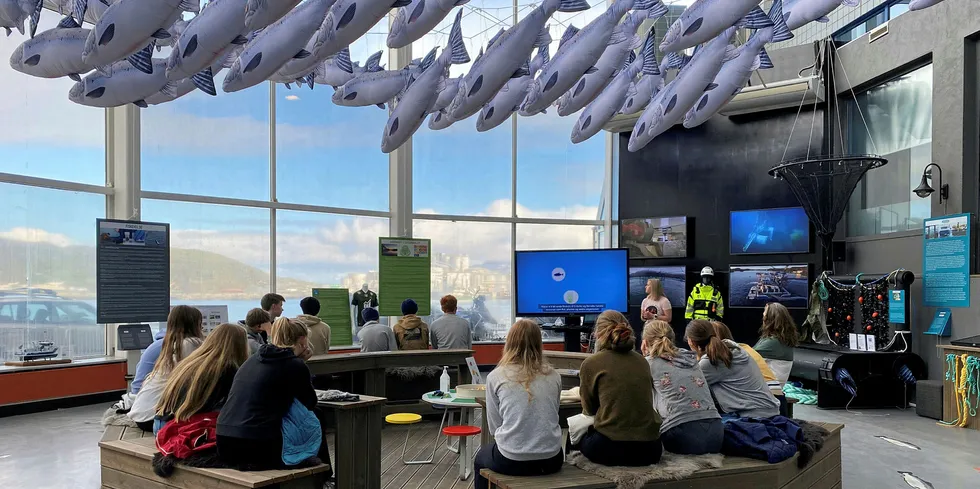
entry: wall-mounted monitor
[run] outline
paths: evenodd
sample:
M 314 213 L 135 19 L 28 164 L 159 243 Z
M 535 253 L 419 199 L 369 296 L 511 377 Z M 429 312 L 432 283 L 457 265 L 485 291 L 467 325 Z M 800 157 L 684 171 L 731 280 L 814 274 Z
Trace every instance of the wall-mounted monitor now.
M 595 250 L 515 251 L 515 280 L 516 314 L 520 317 L 549 316 L 564 316 L 596 314 L 608 309 L 624 312 L 628 311 L 628 251 L 624 249 L 603 249 Z
M 728 307 L 763 307 L 770 302 L 778 302 L 789 308 L 806 308 L 808 304 L 809 288 L 809 264 L 773 264 L 769 265 L 734 265 L 730 266 L 729 283 L 729 298 Z
M 629 300 L 631 305 L 639 306 L 647 295 L 645 288 L 647 281 L 654 278 L 661 280 L 665 295 L 671 303 L 671 307 L 685 307 L 686 303 L 685 293 L 686 289 L 686 283 L 685 274 L 687 269 L 683 266 L 641 266 L 629 268 Z
M 688 247 L 688 225 L 686 216 L 678 216 L 674 217 L 640 218 L 622 219 L 620 225 L 620 245 L 628 249 L 632 258 L 682 258 L 687 257 Z
M 810 252 L 810 222 L 801 206 L 784 208 L 732 211 L 730 215 L 730 255 L 748 254 L 773 254 L 806 253 Z

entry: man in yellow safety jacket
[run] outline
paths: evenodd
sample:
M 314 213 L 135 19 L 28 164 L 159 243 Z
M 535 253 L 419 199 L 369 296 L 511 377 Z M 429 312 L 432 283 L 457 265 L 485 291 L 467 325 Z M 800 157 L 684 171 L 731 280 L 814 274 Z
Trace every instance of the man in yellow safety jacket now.
M 713 284 L 713 268 L 706 266 L 701 270 L 701 283 L 697 284 L 692 291 L 688 299 L 685 312 L 685 318 L 689 320 L 696 319 L 721 320 L 724 314 L 724 305 L 723 298 L 720 292 Z

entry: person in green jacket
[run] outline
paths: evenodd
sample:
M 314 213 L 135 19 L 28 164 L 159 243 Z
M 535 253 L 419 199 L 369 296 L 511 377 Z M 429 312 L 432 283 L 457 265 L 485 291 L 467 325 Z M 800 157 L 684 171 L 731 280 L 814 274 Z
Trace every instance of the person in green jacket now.
M 706 266 L 701 269 L 701 282 L 694 287 L 687 301 L 685 313 L 685 318 L 689 320 L 696 319 L 721 320 L 724 315 L 724 300 L 721 293 L 713 283 L 713 268 Z

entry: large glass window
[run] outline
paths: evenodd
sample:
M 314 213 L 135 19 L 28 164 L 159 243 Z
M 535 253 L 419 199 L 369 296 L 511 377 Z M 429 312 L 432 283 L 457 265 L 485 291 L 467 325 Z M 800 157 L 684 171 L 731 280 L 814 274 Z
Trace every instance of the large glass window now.
M 599 226 L 585 225 L 521 224 L 516 224 L 517 240 L 516 244 L 518 250 L 553 250 L 576 249 L 590 249 L 595 248 L 596 235 L 600 232 Z
M 0 362 L 17 359 L 17 350 L 22 346 L 30 348 L 32 342 L 51 342 L 61 357 L 78 358 L 105 355 L 105 328 L 95 323 L 95 219 L 104 216 L 105 199 L 103 195 L 55 190 L 0 183 L 0 271 Z
M 848 236 L 870 235 L 921 229 L 923 219 L 931 216 L 931 199 L 920 199 L 911 192 L 918 184 L 925 166 L 932 162 L 932 100 L 933 72 L 931 64 L 861 93 L 857 98 L 846 103 L 847 117 L 847 147 L 851 154 L 882 154 L 889 162 L 884 167 L 868 172 L 851 197 L 848 210 L 847 231 Z

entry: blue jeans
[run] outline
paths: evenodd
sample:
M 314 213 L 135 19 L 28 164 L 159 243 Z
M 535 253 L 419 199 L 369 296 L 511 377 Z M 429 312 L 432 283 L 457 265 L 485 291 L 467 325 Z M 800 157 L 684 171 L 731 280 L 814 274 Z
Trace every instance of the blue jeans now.
M 153 434 L 156 435 L 163 427 L 167 422 L 158 416 L 154 417 L 153 424 Z
M 664 450 L 674 453 L 696 455 L 711 453 L 720 453 L 724 439 L 724 427 L 720 418 L 689 421 L 673 427 L 660 435 Z

